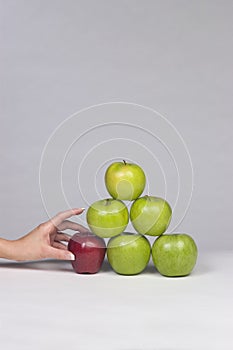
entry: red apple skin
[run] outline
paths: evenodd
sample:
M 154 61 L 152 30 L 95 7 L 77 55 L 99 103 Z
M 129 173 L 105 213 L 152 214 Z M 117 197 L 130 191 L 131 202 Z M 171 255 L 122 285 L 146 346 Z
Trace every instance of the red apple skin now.
M 97 273 L 100 269 L 102 265 L 105 256 L 106 250 L 106 245 L 104 239 L 101 238 L 94 235 L 90 231 L 83 233 L 77 233 L 72 236 L 69 241 L 68 246 L 68 250 L 72 252 L 75 256 L 75 260 L 71 261 L 73 268 L 76 273 L 82 274 L 86 273 L 87 274 L 93 274 Z

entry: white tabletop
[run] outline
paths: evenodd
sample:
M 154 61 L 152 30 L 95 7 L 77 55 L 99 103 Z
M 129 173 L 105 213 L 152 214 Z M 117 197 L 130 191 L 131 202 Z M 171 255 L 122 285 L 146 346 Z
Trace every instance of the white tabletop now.
M 181 278 L 166 278 L 157 273 L 152 265 L 148 266 L 147 270 L 138 276 L 121 276 L 114 273 L 106 261 L 99 273 L 95 275 L 79 275 L 74 273 L 69 262 L 55 261 L 16 263 L 1 260 L 0 265 L 1 286 L 0 291 L 0 348 L 6 350 L 76 349 L 129 350 L 212 349 L 230 349 L 233 344 L 233 281 L 232 277 L 233 255 L 230 251 L 224 253 L 200 254 L 198 263 L 192 275 Z

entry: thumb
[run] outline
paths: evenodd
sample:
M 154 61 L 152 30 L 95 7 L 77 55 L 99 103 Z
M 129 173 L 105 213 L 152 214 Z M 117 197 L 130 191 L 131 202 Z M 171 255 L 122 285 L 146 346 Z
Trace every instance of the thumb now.
M 47 251 L 47 258 L 57 259 L 62 260 L 75 260 L 75 256 L 71 252 L 67 250 L 59 249 L 51 247 L 49 247 Z

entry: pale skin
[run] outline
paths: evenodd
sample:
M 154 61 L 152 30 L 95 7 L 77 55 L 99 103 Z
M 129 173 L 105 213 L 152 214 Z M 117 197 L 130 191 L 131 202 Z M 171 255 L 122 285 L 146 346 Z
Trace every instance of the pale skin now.
M 84 210 L 84 208 L 76 208 L 61 212 L 48 221 L 44 222 L 27 234 L 15 240 L 0 239 L 0 258 L 18 261 L 37 260 L 45 259 L 47 258 L 63 260 L 74 260 L 75 258 L 73 254 L 67 250 L 67 245 L 63 242 L 69 242 L 70 236 L 62 231 L 68 229 L 78 232 L 86 232 L 87 228 L 75 222 L 68 220 L 70 217 L 81 214 Z

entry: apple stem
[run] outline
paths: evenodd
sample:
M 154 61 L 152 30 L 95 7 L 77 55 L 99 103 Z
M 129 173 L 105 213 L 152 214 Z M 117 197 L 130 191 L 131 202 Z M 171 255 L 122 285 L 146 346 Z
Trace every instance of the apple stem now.
M 125 160 L 123 160 L 124 165 L 126 165 L 127 164 Z
M 107 198 L 105 202 L 105 204 L 106 206 L 111 204 L 111 199 L 109 198 Z

